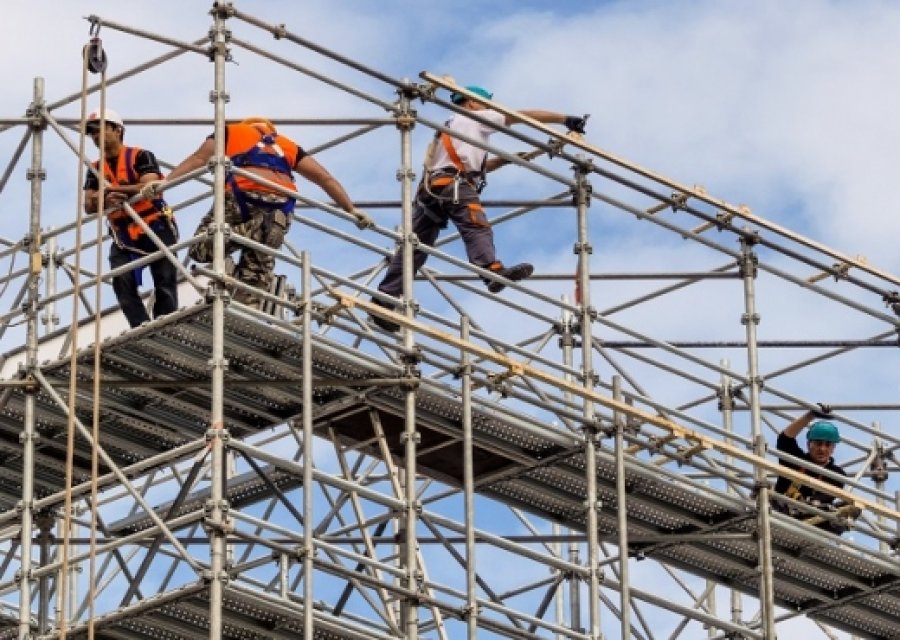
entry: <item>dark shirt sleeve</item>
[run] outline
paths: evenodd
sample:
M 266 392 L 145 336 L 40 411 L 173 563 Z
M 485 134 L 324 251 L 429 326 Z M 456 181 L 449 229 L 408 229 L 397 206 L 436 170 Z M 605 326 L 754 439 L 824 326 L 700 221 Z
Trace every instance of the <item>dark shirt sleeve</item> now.
M 87 168 L 87 173 L 83 190 L 98 190 L 99 186 L 99 182 L 93 171 Z
M 138 176 L 143 176 L 147 174 L 152 173 L 162 176 L 162 172 L 156 159 L 154 154 L 150 151 L 142 149 L 137 155 L 134 161 L 134 170 Z
M 805 458 L 805 454 L 797 443 L 796 438 L 788 436 L 782 432 L 778 434 L 776 447 L 778 451 L 782 452 L 801 459 Z M 783 476 L 779 476 L 776 481 L 775 490 L 777 493 L 784 494 L 790 486 L 793 481 Z M 797 464 L 787 460 L 779 459 L 779 464 L 791 469 L 798 469 Z
M 798 444 L 796 438 L 790 437 L 782 432 L 778 434 L 777 441 L 777 450 L 798 458 L 804 458 L 805 454 Z M 780 460 L 780 464 L 793 468 L 797 467 L 796 463 L 786 460 Z
M 291 169 L 295 171 L 299 172 L 299 165 L 302 160 L 309 155 L 298 143 L 297 146 L 297 153 L 295 162 Z

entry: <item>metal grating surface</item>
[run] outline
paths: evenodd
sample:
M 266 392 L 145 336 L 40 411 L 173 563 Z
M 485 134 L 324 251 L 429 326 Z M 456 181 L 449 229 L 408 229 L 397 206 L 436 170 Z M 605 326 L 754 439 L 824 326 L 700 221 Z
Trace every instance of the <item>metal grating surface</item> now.
M 197 583 L 179 589 L 95 619 L 93 624 L 95 637 L 113 640 L 131 640 L 135 638 L 148 638 L 168 640 L 195 640 L 209 635 L 209 597 L 207 585 Z M 304 610 L 301 604 L 265 593 L 253 592 L 237 587 L 227 587 L 224 594 L 222 612 L 222 640 L 295 640 L 303 635 Z M 364 627 L 343 617 L 339 618 L 316 608 L 314 640 L 386 640 L 390 637 L 370 626 Z M 66 637 L 72 639 L 89 638 L 87 623 L 71 628 Z M 60 636 L 58 632 L 33 636 L 42 640 L 55 640 Z
M 103 447 L 122 466 L 204 436 L 211 402 L 205 381 L 211 336 L 210 308 L 200 305 L 103 343 L 102 362 L 105 381 L 154 382 L 154 386 L 106 385 L 102 392 Z M 722 540 L 716 532 L 754 534 L 755 522 L 746 502 L 631 458 L 627 467 L 630 530 L 636 541 L 632 550 L 753 594 L 757 591 L 756 543 L 746 540 Z M 829 624 L 868 638 L 898 638 L 896 619 L 900 610 L 900 566 L 873 556 L 859 556 L 836 548 L 819 531 L 774 517 L 773 526 L 777 602 L 791 609 L 805 611 Z M 583 528 L 584 462 L 579 440 L 570 433 L 551 429 L 505 407 L 477 399 L 474 414 L 476 476 L 481 493 L 560 521 L 574 528 Z M 229 362 L 224 405 L 225 422 L 234 437 L 244 437 L 300 414 L 301 345 L 296 334 L 229 312 L 226 316 L 226 356 Z M 373 433 L 365 412 L 376 408 L 394 455 L 402 456 L 403 392 L 392 386 L 369 389 L 363 402 L 335 388 L 317 386 L 315 394 L 317 429 L 333 428 L 343 440 L 355 444 L 370 443 Z M 461 409 L 456 390 L 424 380 L 418 392 L 417 414 L 424 452 L 418 463 L 421 472 L 458 486 L 461 481 Z M 38 432 L 36 483 L 39 496 L 62 489 L 59 469 L 64 457 L 65 417 L 44 392 L 37 394 Z M 318 379 L 360 379 L 396 376 L 397 368 L 319 336 L 314 341 L 314 376 Z M 0 509 L 12 509 L 22 493 L 15 474 L 21 473 L 18 440 L 22 422 L 23 394 L 14 390 L 0 410 Z M 598 478 L 604 506 L 600 518 L 601 533 L 615 532 L 614 458 L 610 449 L 600 449 Z M 89 381 L 93 367 L 93 352 L 87 349 L 78 356 L 79 416 L 87 422 L 91 414 Z M 44 363 L 40 370 L 63 393 L 69 376 L 69 360 Z M 82 440 L 76 453 L 76 479 L 88 480 L 90 452 Z M 132 619 L 128 624 L 143 625 L 170 614 L 157 612 Z M 665 544 L 638 542 L 643 534 L 672 536 Z M 153 637 L 168 637 L 160 630 L 179 626 L 169 619 Z M 706 533 L 710 538 L 699 543 L 695 535 Z M 366 451 L 377 456 L 381 453 L 370 446 Z M 695 534 L 683 542 L 678 534 Z

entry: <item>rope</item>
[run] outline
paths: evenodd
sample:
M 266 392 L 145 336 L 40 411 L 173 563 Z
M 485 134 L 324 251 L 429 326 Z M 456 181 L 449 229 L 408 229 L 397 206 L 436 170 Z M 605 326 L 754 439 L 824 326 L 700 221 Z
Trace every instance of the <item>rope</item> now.
M 96 568 L 97 523 L 100 433 L 99 428 L 100 405 L 101 361 L 101 335 L 102 303 L 103 243 L 99 241 L 95 244 L 97 265 L 95 280 L 94 341 L 93 359 L 94 357 L 92 400 L 93 404 L 92 419 L 91 475 L 90 499 L 91 517 L 90 543 L 89 547 L 88 640 L 94 640 L 94 627 L 96 588 L 95 582 Z M 104 166 L 107 161 L 105 157 L 106 117 L 106 57 L 104 52 L 101 57 L 95 53 L 87 56 L 90 64 L 100 65 L 101 76 L 100 87 L 100 134 L 98 142 L 100 152 L 98 166 L 98 203 L 96 215 L 97 239 L 104 236 L 103 218 L 101 211 L 104 202 L 105 180 Z M 95 32 L 88 50 L 94 52 L 100 47 L 100 41 Z
M 69 572 L 69 541 L 72 522 L 72 492 L 74 456 L 75 416 L 75 404 L 77 391 L 78 305 L 73 303 L 69 338 L 71 346 L 67 410 L 67 437 L 65 471 L 65 496 L 64 500 L 60 584 L 60 618 L 57 622 L 60 640 L 65 640 L 68 622 Z M 77 172 L 75 226 L 75 247 L 81 247 L 84 203 L 83 183 L 84 179 L 84 168 L 81 159 L 85 154 L 85 137 L 84 124 L 87 116 L 86 107 L 88 76 L 87 57 L 83 55 L 81 96 L 80 103 L 79 159 Z M 76 276 L 73 280 L 73 299 L 77 300 L 81 294 L 80 279 Z M 74 253 L 74 271 L 77 276 L 81 271 L 81 250 Z
M 73 304 L 70 331 L 71 354 L 68 394 L 67 441 L 65 471 L 65 488 L 60 596 L 60 618 L 57 622 L 60 640 L 66 640 L 68 620 L 70 536 L 72 525 L 72 488 L 74 472 L 75 416 L 77 391 L 78 317 L 78 305 Z M 91 473 L 91 529 L 90 534 L 88 639 L 94 640 L 96 550 L 98 474 L 100 364 L 100 337 L 102 266 L 102 241 L 97 241 L 97 265 L 95 281 L 94 348 L 93 403 Z M 79 156 L 76 191 L 78 195 L 76 205 L 75 246 L 82 247 L 82 230 L 84 222 L 84 185 L 85 130 L 87 107 L 88 72 L 101 72 L 101 125 L 105 124 L 106 78 L 106 55 L 97 36 L 97 25 L 91 25 L 91 41 L 82 49 L 82 82 L 80 96 Z M 104 237 L 103 219 L 98 210 L 96 214 L 98 239 Z M 104 182 L 102 172 L 99 176 L 98 203 L 104 202 Z M 74 257 L 74 273 L 81 273 L 81 251 L 77 250 Z M 77 300 L 81 294 L 80 278 L 73 279 L 73 298 Z M 105 126 L 101 126 L 99 144 L 102 156 L 105 138 Z

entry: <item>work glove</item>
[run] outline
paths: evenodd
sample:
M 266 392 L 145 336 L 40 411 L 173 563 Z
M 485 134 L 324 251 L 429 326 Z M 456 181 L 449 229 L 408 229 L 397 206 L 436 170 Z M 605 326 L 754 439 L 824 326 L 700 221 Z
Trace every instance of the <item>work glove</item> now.
M 812 413 L 815 418 L 820 419 L 825 418 L 831 415 L 832 411 L 832 407 L 830 405 L 823 403 L 817 403 L 818 409 L 813 409 Z
M 373 228 L 375 224 L 372 218 L 363 211 L 355 208 L 350 213 L 355 219 L 355 223 L 358 228 L 364 230 Z
M 581 134 L 585 133 L 586 122 L 589 116 L 587 114 L 582 117 L 570 115 L 565 117 L 564 124 L 567 129 L 571 132 L 575 132 Z
M 161 187 L 165 182 L 164 180 L 154 180 L 144 184 L 141 188 L 140 193 L 141 197 L 149 199 L 154 197 L 160 193 Z

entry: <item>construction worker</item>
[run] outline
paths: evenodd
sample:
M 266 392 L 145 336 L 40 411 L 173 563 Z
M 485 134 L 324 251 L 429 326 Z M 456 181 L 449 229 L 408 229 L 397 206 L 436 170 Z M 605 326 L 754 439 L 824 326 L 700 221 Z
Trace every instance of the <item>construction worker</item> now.
M 104 165 L 99 169 L 99 160 L 93 164 L 96 172 L 89 172 L 84 185 L 84 209 L 87 214 L 106 212 L 113 242 L 109 253 L 110 267 L 115 269 L 143 256 L 155 253 L 160 249 L 121 206 L 123 202 L 140 193 L 143 186 L 161 180 L 162 173 L 153 153 L 145 149 L 125 146 L 123 142 L 125 129 L 122 118 L 113 110 L 106 109 L 102 117 L 99 109 L 90 113 L 85 120 L 85 132 L 100 148 L 101 122 L 105 126 L 101 157 Z M 138 268 L 113 278 L 113 289 L 122 310 L 131 327 L 135 327 L 151 320 L 139 293 L 142 282 L 142 269 Z M 148 264 L 155 286 L 153 317 L 157 318 L 175 311 L 178 307 L 177 288 L 177 272 L 174 264 L 163 256 Z M 177 242 L 178 232 L 171 210 L 161 197 L 140 199 L 131 205 L 134 210 L 167 247 Z M 104 201 L 100 202 L 98 174 L 104 176 Z
M 818 466 L 830 472 L 844 476 L 848 474 L 834 462 L 833 453 L 841 438 L 835 423 L 823 419 L 829 416 L 831 409 L 828 405 L 820 404 L 819 409 L 808 411 L 792 422 L 777 437 L 777 450 L 810 463 L 805 467 L 786 459 L 781 459 L 779 464 L 841 489 L 845 485 L 842 481 L 819 474 L 812 466 Z M 837 503 L 835 496 L 780 475 L 776 481 L 775 492 L 791 499 L 828 511 L 832 511 L 843 505 L 842 516 L 854 518 L 859 515 L 860 510 L 856 506 Z M 821 528 L 840 534 L 847 528 L 835 522 L 820 517 L 812 519 L 809 512 L 805 512 L 782 500 L 774 500 L 776 510 L 813 522 Z M 808 426 L 807 441 L 808 450 L 804 452 L 797 442 L 798 435 Z
M 356 208 L 342 186 L 328 171 L 291 139 L 278 133 L 273 123 L 264 118 L 250 117 L 239 123 L 225 125 L 225 152 L 233 165 L 274 183 L 289 192 L 297 192 L 293 176 L 294 171 L 323 189 L 343 209 L 354 217 L 359 228 L 369 228 L 374 224 L 367 215 Z M 242 176 L 230 174 L 226 177 L 226 187 L 224 220 L 232 231 L 275 250 L 281 247 L 291 222 L 295 199 L 281 192 Z M 250 286 L 269 292 L 273 281 L 274 257 L 268 253 L 241 245 L 241 254 L 233 276 Z M 206 165 L 215 154 L 215 141 L 212 135 L 170 173 L 168 179 L 172 180 Z M 202 220 L 194 235 L 203 238 L 189 249 L 190 258 L 202 264 L 213 260 L 213 238 L 207 235 L 207 228 L 214 222 L 212 209 Z M 246 290 L 236 290 L 234 300 L 259 308 L 261 299 Z M 226 253 L 231 253 L 240 246 L 236 243 L 226 241 Z M 157 191 L 161 185 L 157 183 L 148 187 L 148 191 Z
M 532 275 L 534 267 L 526 262 L 506 267 L 496 256 L 493 232 L 480 202 L 480 193 L 485 184 L 485 174 L 509 162 L 501 158 L 488 159 L 486 150 L 452 137 L 446 133 L 439 133 L 426 157 L 425 172 L 416 194 L 412 219 L 412 230 L 420 242 L 433 247 L 442 228 L 451 220 L 460 232 L 470 262 L 510 281 L 520 281 Z M 463 114 L 455 114 L 446 125 L 452 131 L 487 144 L 490 136 L 500 127 L 522 122 L 519 118 L 502 114 L 467 96 L 454 92 L 450 101 L 466 110 L 476 113 L 494 126 L 479 122 Z M 540 110 L 522 110 L 520 114 L 541 122 L 563 124 L 571 131 L 584 132 L 585 118 Z M 380 292 L 396 297 L 402 293 L 402 250 L 396 252 L 378 288 Z M 373 315 L 370 320 L 385 330 L 395 332 L 400 328 L 395 322 Z M 490 293 L 499 293 L 506 285 L 505 280 L 484 278 Z M 489 100 L 493 95 L 481 86 L 467 86 L 467 91 Z M 416 272 L 426 262 L 427 254 L 415 250 L 413 259 Z M 393 304 L 375 298 L 372 302 L 392 310 Z

